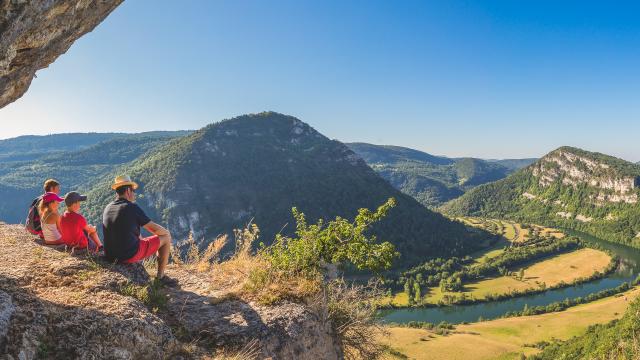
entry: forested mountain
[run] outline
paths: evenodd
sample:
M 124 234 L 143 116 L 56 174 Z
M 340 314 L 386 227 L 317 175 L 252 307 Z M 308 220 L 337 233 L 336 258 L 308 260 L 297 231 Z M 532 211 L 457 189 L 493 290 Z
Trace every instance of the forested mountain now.
M 227 233 L 252 221 L 261 228 L 261 241 L 270 242 L 278 232 L 289 234 L 296 230 L 290 210 L 294 206 L 306 214 L 308 220 L 329 219 L 338 216 L 353 218 L 360 207 L 375 208 L 393 196 L 398 204 L 374 231 L 379 238 L 394 243 L 402 254 L 402 265 L 409 265 L 427 257 L 468 252 L 478 244 L 474 235 L 463 226 L 427 209 L 412 198 L 399 192 L 380 177 L 344 144 L 327 138 L 297 118 L 269 112 L 242 116 L 210 125 L 188 136 L 169 142 L 138 161 L 119 170 L 130 174 L 140 185 L 138 202 L 153 217 L 168 226 L 176 239 L 184 239 L 192 231 L 197 240 L 206 242 L 223 233 Z M 94 222 L 99 219 L 103 208 L 114 195 L 109 186 L 113 176 L 107 176 L 89 192 L 89 216 Z
M 135 134 L 64 134 L 44 136 L 25 136 L 0 142 L 0 158 L 4 159 L 0 164 L 0 196 L 4 199 L 0 204 L 0 220 L 11 223 L 23 222 L 26 216 L 26 209 L 33 198 L 42 192 L 42 183 L 47 178 L 55 178 L 61 182 L 63 193 L 73 190 L 89 189 L 93 183 L 107 174 L 111 175 L 116 168 L 137 158 L 153 148 L 173 138 L 183 136 L 191 132 L 178 131 L 176 132 L 154 132 Z M 25 153 L 29 156 L 20 156 Z
M 570 147 L 562 147 L 550 153 L 535 163 L 502 180 L 477 187 L 461 197 L 443 206 L 444 211 L 454 215 L 470 215 L 512 219 L 577 229 L 610 240 L 640 246 L 640 209 L 638 205 L 640 190 L 640 166 L 614 157 Z
M 488 161 L 472 158 L 451 158 L 436 156 L 412 149 L 396 146 L 376 145 L 361 143 L 346 144 L 384 178 L 390 182 L 393 186 L 416 199 L 426 206 L 435 207 L 461 195 L 466 191 L 478 185 L 501 179 L 519 167 L 530 163 L 528 159 L 517 160 L 494 160 Z

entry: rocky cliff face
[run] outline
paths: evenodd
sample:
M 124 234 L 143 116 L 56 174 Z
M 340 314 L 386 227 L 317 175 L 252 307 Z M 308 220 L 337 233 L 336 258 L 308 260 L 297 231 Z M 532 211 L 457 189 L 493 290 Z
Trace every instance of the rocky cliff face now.
M 91 31 L 112 11 L 124 0 L 7 0 L 0 2 L 0 108 L 16 100 L 26 92 L 37 70 L 47 67 L 59 56 L 65 53 L 74 42 L 83 35 Z
M 342 354 L 334 339 L 332 328 L 321 314 L 304 305 L 293 303 L 283 303 L 273 306 L 262 306 L 231 297 L 227 294 L 212 290 L 210 279 L 201 274 L 174 266 L 169 271 L 169 275 L 179 280 L 178 287 L 160 289 L 167 302 L 154 304 L 149 298 L 154 295 L 142 287 L 149 282 L 149 277 L 144 267 L 107 264 L 98 259 L 36 244 L 20 225 L 0 225 L 0 311 L 0 354 L 5 354 L 4 359 L 32 359 L 36 358 L 57 359 L 162 359 L 214 358 L 241 348 L 259 358 L 286 359 L 340 359 Z
M 568 185 L 576 188 L 583 185 L 599 190 L 597 194 L 590 196 L 593 201 L 599 203 L 617 203 L 622 202 L 632 204 L 638 203 L 638 194 L 636 190 L 640 187 L 640 176 L 626 175 L 618 171 L 604 161 L 576 153 L 568 148 L 561 148 L 547 155 L 532 166 L 532 174 L 537 178 L 540 185 L 546 187 L 559 181 L 564 185 Z
M 608 240 L 640 247 L 640 210 L 638 206 L 640 195 L 640 166 L 615 157 L 570 147 L 563 147 L 549 153 L 537 162 L 500 181 L 482 186 L 447 204 L 443 210 L 453 215 L 466 215 L 496 218 L 505 218 L 575 229 Z

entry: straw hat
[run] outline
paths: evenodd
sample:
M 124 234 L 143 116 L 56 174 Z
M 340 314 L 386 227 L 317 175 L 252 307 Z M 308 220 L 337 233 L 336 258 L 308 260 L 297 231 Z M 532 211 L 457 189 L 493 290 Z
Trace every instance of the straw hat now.
M 115 190 L 119 187 L 123 186 L 130 185 L 132 186 L 134 190 L 138 188 L 138 184 L 136 182 L 132 181 L 130 177 L 126 175 L 120 175 L 115 178 L 114 182 L 111 186 L 112 189 Z

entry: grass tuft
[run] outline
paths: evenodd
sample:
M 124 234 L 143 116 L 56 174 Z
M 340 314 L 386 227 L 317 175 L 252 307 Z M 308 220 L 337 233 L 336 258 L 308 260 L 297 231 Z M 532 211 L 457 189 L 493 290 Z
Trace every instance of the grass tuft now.
M 157 312 L 165 309 L 167 302 L 167 298 L 162 289 L 163 286 L 159 280 L 155 279 L 148 284 L 144 286 L 142 286 L 129 282 L 119 287 L 119 292 L 123 295 L 132 297 L 140 301 L 154 312 Z

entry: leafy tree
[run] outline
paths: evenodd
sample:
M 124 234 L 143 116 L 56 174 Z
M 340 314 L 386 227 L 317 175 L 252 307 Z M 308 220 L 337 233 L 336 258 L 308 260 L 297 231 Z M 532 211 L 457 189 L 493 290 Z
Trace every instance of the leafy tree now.
M 411 279 L 406 279 L 406 281 L 404 285 L 404 291 L 407 296 L 410 300 L 411 297 L 412 287 Z
M 413 286 L 414 290 L 414 301 L 419 304 L 420 303 L 422 302 L 421 288 L 418 282 L 414 282 Z

